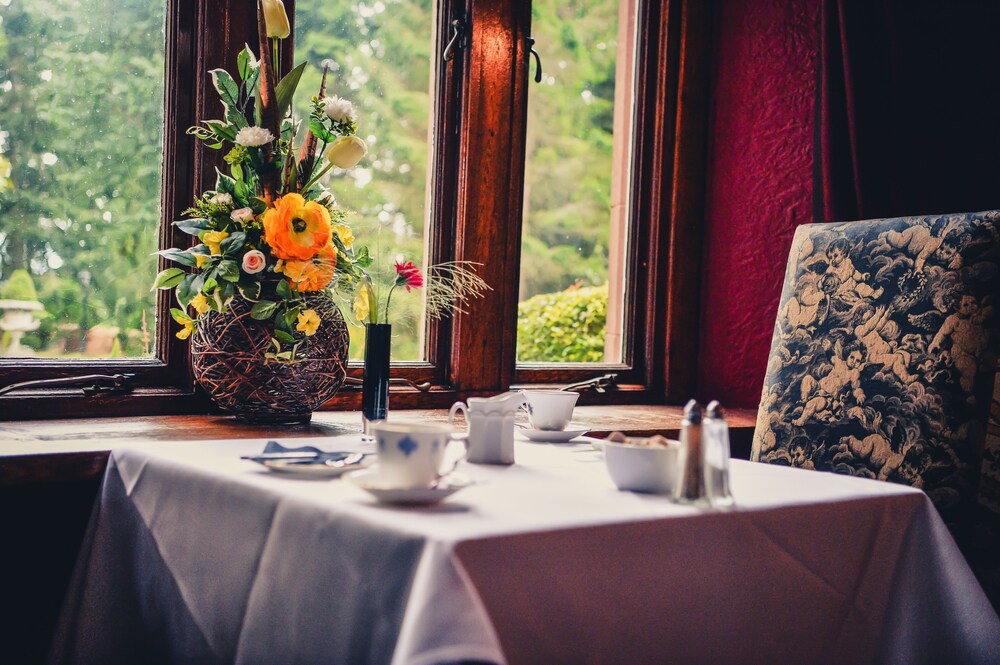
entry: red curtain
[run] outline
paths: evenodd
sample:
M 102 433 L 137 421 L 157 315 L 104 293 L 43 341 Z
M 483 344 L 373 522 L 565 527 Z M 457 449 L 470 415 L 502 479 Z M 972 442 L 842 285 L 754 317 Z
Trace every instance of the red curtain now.
M 1000 207 L 1000 2 L 993 0 L 921 1 L 917 0 L 821 0 L 821 53 L 818 63 L 814 189 L 815 221 L 840 221 L 878 217 L 982 210 Z

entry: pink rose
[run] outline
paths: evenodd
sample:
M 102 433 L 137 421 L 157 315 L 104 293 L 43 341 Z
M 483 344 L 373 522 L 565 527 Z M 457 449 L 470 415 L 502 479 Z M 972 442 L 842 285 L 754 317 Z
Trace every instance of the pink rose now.
M 242 262 L 242 270 L 248 274 L 255 274 L 260 272 L 264 269 L 266 262 L 264 254 L 258 250 L 250 250 L 244 254 Z

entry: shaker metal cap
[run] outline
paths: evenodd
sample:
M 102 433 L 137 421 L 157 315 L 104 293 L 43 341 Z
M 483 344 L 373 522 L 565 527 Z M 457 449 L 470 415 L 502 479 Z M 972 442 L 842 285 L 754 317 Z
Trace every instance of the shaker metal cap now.
M 706 412 L 706 417 L 713 419 L 724 419 L 725 415 L 725 412 L 721 405 L 717 400 L 713 400 L 707 405 Z
M 701 405 L 696 400 L 692 399 L 685 405 L 684 412 L 684 419 L 692 424 L 698 424 L 702 422 L 703 413 Z

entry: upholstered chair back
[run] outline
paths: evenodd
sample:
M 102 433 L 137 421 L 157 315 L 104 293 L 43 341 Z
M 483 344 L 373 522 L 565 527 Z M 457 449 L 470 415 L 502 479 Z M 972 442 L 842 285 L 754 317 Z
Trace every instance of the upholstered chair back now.
M 804 225 L 798 228 L 791 247 L 754 438 L 752 459 L 904 483 L 924 489 L 949 521 L 977 498 L 983 464 L 996 464 L 984 455 L 987 416 L 992 398 L 1000 314 L 1000 211 L 993 212 L 885 219 L 846 223 Z

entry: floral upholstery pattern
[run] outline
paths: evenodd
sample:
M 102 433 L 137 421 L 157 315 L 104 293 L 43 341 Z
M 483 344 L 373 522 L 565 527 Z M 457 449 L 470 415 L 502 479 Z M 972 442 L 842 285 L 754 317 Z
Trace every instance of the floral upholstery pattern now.
M 975 501 L 983 466 L 986 420 L 992 394 L 998 340 L 996 303 L 1000 290 L 1000 210 L 982 213 L 885 219 L 846 223 L 804 225 L 797 229 L 790 252 L 754 438 L 752 459 L 904 483 L 925 489 L 948 522 Z

